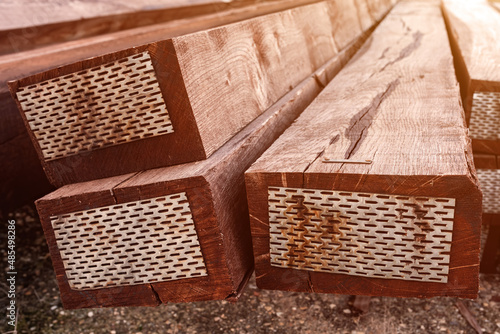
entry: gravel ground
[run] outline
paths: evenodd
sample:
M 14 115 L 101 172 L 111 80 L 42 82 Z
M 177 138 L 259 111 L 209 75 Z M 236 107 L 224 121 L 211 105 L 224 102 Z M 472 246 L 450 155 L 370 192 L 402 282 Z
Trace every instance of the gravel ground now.
M 19 308 L 17 333 L 143 333 L 350 333 L 477 333 L 460 313 L 456 305 L 457 298 L 436 298 L 424 300 L 414 298 L 402 299 L 382 297 L 371 299 L 369 312 L 361 313 L 352 306 L 354 296 L 280 292 L 259 290 L 252 277 L 239 302 L 235 303 L 219 301 L 164 305 L 154 308 L 122 308 L 63 310 L 60 300 L 56 280 L 41 227 L 33 207 L 25 206 L 9 216 L 17 222 L 17 304 Z M 485 333 L 500 334 L 500 275 L 481 275 L 479 299 L 463 301 Z M 4 310 L 8 302 L 6 295 L 7 286 L 4 270 L 0 274 L 0 304 Z M 0 333 L 15 333 L 12 327 L 7 325 L 5 318 L 0 323 Z M 2 223 L 2 245 L 5 245 L 6 224 Z M 6 260 L 6 246 L 0 249 L 1 258 Z

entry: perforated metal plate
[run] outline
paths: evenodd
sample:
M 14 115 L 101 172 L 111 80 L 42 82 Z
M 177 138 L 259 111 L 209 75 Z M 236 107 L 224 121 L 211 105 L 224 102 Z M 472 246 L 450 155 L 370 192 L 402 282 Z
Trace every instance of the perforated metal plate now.
M 492 140 L 496 140 L 500 138 L 500 92 L 474 92 L 470 122 L 470 136 L 475 139 Z
M 70 288 L 80 290 L 168 281 L 207 275 L 204 262 L 186 194 L 179 194 L 82 211 L 50 217 Z
M 477 169 L 477 174 L 480 184 L 483 195 L 483 212 L 486 213 L 496 214 L 500 214 L 500 169 Z
M 89 151 L 145 138 L 174 132 L 155 74 L 149 53 L 143 53 L 127 57 L 114 62 L 18 89 L 17 97 L 27 118 L 31 130 L 40 146 L 44 159 L 48 161 Z
M 283 188 L 269 188 L 270 255 L 272 266 L 359 276 L 393 279 L 439 282 L 446 283 L 448 278 L 449 259 L 452 237 L 455 200 L 446 198 L 427 198 L 361 193 Z

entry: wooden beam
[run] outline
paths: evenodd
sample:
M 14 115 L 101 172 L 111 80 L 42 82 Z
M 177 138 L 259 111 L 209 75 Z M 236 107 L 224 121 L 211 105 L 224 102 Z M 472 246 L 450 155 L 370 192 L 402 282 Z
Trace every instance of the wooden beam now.
M 367 6 L 371 17 L 376 21 L 381 21 L 383 18 L 387 13 L 387 11 L 383 9 L 386 8 L 391 8 L 400 0 L 375 0 L 371 1 L 367 1 Z
M 481 215 L 481 196 L 473 164 L 470 144 L 464 125 L 462 109 L 445 28 L 438 1 L 415 1 L 400 2 L 380 24 L 362 48 L 293 124 L 257 161 L 246 173 L 246 180 L 257 281 L 259 288 L 309 292 L 408 297 L 455 296 L 471 298 L 477 297 Z
M 291 91 L 234 137 L 208 159 L 199 162 L 174 166 L 132 174 L 65 186 L 37 201 L 37 207 L 48 243 L 58 282 L 64 307 L 71 308 L 135 305 L 155 305 L 161 302 L 180 302 L 215 299 L 237 299 L 253 269 L 253 265 L 243 173 L 319 93 L 361 45 L 366 38 L 366 33 Z M 126 281 L 123 274 L 114 275 L 119 282 L 103 281 L 114 286 L 102 287 L 97 280 L 80 281 L 76 278 L 82 275 L 71 276 L 73 268 L 82 259 L 68 253 L 63 241 L 55 239 L 62 231 L 57 222 L 61 222 L 68 233 L 64 240 L 74 240 L 89 238 L 87 245 L 95 245 L 95 251 L 110 251 L 99 240 L 117 233 L 116 238 L 124 237 L 116 231 L 128 229 L 126 219 L 120 216 L 120 209 L 131 207 L 135 210 L 128 217 L 135 222 L 133 215 L 139 213 L 139 218 L 150 217 L 169 210 L 162 201 L 158 202 L 161 207 L 155 209 L 150 201 L 168 197 L 172 203 L 172 196 L 186 196 L 188 209 L 183 198 L 185 216 L 192 220 L 204 264 L 199 266 L 199 255 L 193 262 L 197 265 L 189 267 L 200 277 L 171 280 L 148 281 L 142 284 L 132 285 L 133 277 Z M 77 217 L 84 221 L 97 212 L 104 215 L 93 220 L 91 225 L 100 226 L 110 218 L 120 226 L 113 231 L 84 235 L 74 227 Z M 134 240 L 155 240 L 159 238 L 170 238 L 170 230 L 156 236 L 145 230 L 134 234 Z M 120 266 L 134 264 L 134 258 L 127 258 L 123 264 L 107 262 L 100 263 L 96 270 L 106 267 L 113 273 Z M 164 245 L 175 244 L 175 240 L 162 240 Z M 90 256 L 92 248 L 83 250 Z M 163 249 L 163 253 L 168 253 L 172 247 Z M 206 268 L 197 272 L 197 266 Z M 178 261 L 180 265 L 189 261 Z M 83 229 L 90 227 L 86 222 Z M 134 298 L 127 298 L 130 293 Z M 153 298 L 156 293 L 159 299 Z
M 500 12 L 500 2 L 496 0 L 489 0 L 490 5 L 492 6 Z
M 448 28 L 450 39 L 457 65 L 457 76 L 460 82 L 466 118 L 470 128 L 470 134 L 473 141 L 473 149 L 475 153 L 500 154 L 500 71 L 500 60 L 498 56 L 500 52 L 500 13 L 496 11 L 484 0 L 473 1 L 459 0 L 444 0 L 441 5 Z
M 481 259 L 481 264 L 480 268 L 483 273 L 496 273 L 500 259 L 499 255 L 500 247 L 500 195 L 499 191 L 500 187 L 500 170 L 496 167 L 482 167 L 477 169 L 477 173 L 483 195 L 483 224 L 487 225 L 488 229 L 486 241 Z
M 70 2 L 51 1 L 37 2 L 26 0 L 0 3 L 0 55 L 35 49 L 39 47 L 134 28 L 191 17 L 222 12 L 229 9 L 235 9 L 256 4 L 259 0 L 235 0 L 231 1 L 215 0 L 143 0 L 119 4 L 105 1 L 97 1 L 91 2 L 79 0 Z
M 474 164 L 476 169 L 494 169 L 498 168 L 498 157 L 494 155 L 488 154 L 474 154 Z
M 24 129 L 21 119 L 17 112 L 13 112 L 16 108 L 15 103 L 12 99 L 8 89 L 7 82 L 45 71 L 49 69 L 120 50 L 160 40 L 166 39 L 248 19 L 257 16 L 273 13 L 317 1 L 309 0 L 283 0 L 256 4 L 242 8 L 227 10 L 223 12 L 186 19 L 180 19 L 170 22 L 118 32 L 71 42 L 63 43 L 27 52 L 21 52 L 14 55 L 0 56 L 0 115 L 1 119 L 0 144 L 21 134 Z
M 480 269 L 481 273 L 498 273 L 498 267 L 500 260 L 499 251 L 500 253 L 500 214 L 485 214 L 483 217 L 483 223 L 488 225 L 488 230 L 486 240 L 481 258 Z
M 246 125 L 337 53 L 337 45 L 344 49 L 361 31 L 354 2 L 338 16 L 340 1 L 324 1 L 319 3 L 300 7 L 209 30 L 144 45 L 64 66 L 12 82 L 10 86 L 50 182 L 56 186 L 204 159 L 208 157 Z M 343 27 L 349 22 L 349 30 Z
M 30 51 L 17 53 L 14 57 L 10 55 L 0 56 L 0 152 L 19 152 L 18 149 L 30 140 L 20 114 L 8 88 L 7 82 L 45 71 L 52 68 L 138 45 L 174 37 L 239 21 L 262 15 L 273 13 L 317 1 L 318 0 L 282 0 L 278 1 L 262 2 L 240 8 L 229 9 L 223 12 L 211 14 L 185 19 L 177 19 L 170 22 L 143 27 L 49 46 Z M 49 184 L 37 159 L 36 150 L 28 149 L 21 154 L 17 154 L 13 163 L 4 164 L 3 175 L 0 188 L 3 190 L 0 195 L 0 201 L 5 210 L 11 210 L 20 203 L 25 203 L 51 191 Z M 30 191 L 20 191 L 12 185 L 26 183 L 31 184 Z M 1 154 L 2 161 L 13 160 L 14 156 Z

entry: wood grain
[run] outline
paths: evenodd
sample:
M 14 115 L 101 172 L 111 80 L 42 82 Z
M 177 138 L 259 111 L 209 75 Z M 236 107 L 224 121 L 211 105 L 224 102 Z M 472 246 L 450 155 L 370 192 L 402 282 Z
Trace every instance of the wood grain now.
M 231 1 L 213 0 L 144 0 L 128 2 L 113 2 L 99 1 L 89 2 L 80 0 L 71 2 L 51 1 L 38 2 L 28 1 L 9 1 L 0 3 L 0 54 L 6 54 L 35 49 L 39 47 L 129 29 L 185 18 L 221 12 L 230 9 L 234 9 L 256 4 L 257 0 L 235 0 Z
M 233 8 L 220 12 L 184 19 L 179 19 L 169 22 L 117 32 L 100 36 L 91 37 L 24 52 L 16 53 L 15 57 L 8 55 L 0 56 L 0 147 L 2 152 L 13 152 L 18 149 L 17 142 L 26 142 L 30 140 L 15 102 L 12 98 L 7 85 L 8 81 L 15 80 L 66 64 L 72 63 L 130 47 L 186 34 L 279 11 L 310 3 L 317 0 L 279 0 L 281 1 L 260 2 L 239 8 Z M 8 192 L 2 192 L 2 201 L 8 210 L 12 210 L 17 203 L 22 203 L 33 200 L 28 191 L 24 192 L 16 190 L 12 186 L 25 180 L 32 180 L 33 190 L 39 195 L 50 191 L 47 180 L 37 159 L 36 150 L 28 149 L 21 154 L 16 155 L 15 163 L 24 167 L 20 169 L 7 169 L 2 182 L 2 188 Z M 5 194 L 15 192 L 15 196 L 9 200 L 3 198 Z M 1 155 L 4 160 L 14 159 L 8 155 Z M 66 168 L 70 168 L 73 162 L 69 161 Z
M 460 82 L 464 107 L 472 141 L 472 146 L 476 168 L 487 169 L 495 169 L 499 167 L 500 143 L 499 137 L 500 117 L 500 63 L 498 56 L 500 49 L 498 41 L 500 37 L 500 13 L 493 8 L 494 3 L 480 0 L 474 1 L 445 0 L 442 4 L 442 9 L 448 28 L 451 43 L 457 66 L 457 76 Z M 490 224 L 487 241 L 481 262 L 481 272 L 495 272 L 496 268 L 499 243 L 498 236 L 498 214 L 483 213 L 483 223 Z M 491 192 L 483 190 L 485 204 L 490 200 Z
M 49 179 L 55 186 L 203 159 L 209 156 L 247 124 L 337 53 L 336 44 L 346 47 L 362 32 L 355 15 L 355 3 L 351 3 L 351 15 L 333 16 L 339 10 L 330 10 L 337 2 L 325 1 L 319 3 L 300 7 L 209 30 L 178 37 L 86 60 L 11 82 L 10 87 L 17 101 Z M 82 140 L 97 149 L 60 157 L 54 160 L 48 159 L 42 141 L 34 130 L 28 114 L 29 99 L 24 102 L 20 95 L 32 85 L 36 85 L 77 72 L 86 71 L 91 72 L 100 66 L 120 62 L 140 53 L 146 53 L 151 57 L 156 79 L 161 90 L 173 129 L 172 133 L 156 135 L 146 132 L 148 138 L 99 147 L 96 143 L 93 134 L 87 138 L 87 133 L 79 128 L 79 121 L 69 126 L 79 135 L 70 141 Z M 99 85 L 84 87 L 88 82 L 75 89 L 71 94 L 84 90 L 89 97 L 87 102 L 77 102 L 80 109 L 83 104 L 96 106 L 88 109 L 82 108 L 81 113 L 97 114 L 99 108 L 105 108 L 103 96 Z M 341 31 L 347 22 L 351 24 L 348 31 L 335 40 L 332 31 Z M 110 124 L 112 137 L 123 133 L 123 128 L 117 129 Z M 110 97 L 112 104 L 122 96 L 117 95 Z M 46 146 L 56 146 L 57 136 Z M 148 107 L 147 103 L 140 102 L 141 109 Z M 81 111 L 68 109 L 67 114 Z M 134 122 L 141 121 L 133 114 Z M 94 131 L 106 132 L 98 127 Z M 139 153 L 142 159 L 134 159 Z M 51 125 L 43 123 L 42 128 Z M 120 158 L 110 160 L 109 156 Z M 57 103 L 53 108 L 61 108 Z M 49 135 L 54 136 L 55 132 L 51 131 Z
M 336 74 L 360 46 L 368 35 L 369 31 L 361 35 L 350 45 L 296 87 L 234 137 L 208 159 L 197 162 L 82 183 L 67 185 L 37 201 L 37 206 L 48 242 L 59 284 L 64 307 L 69 308 L 128 305 L 154 305 L 159 302 L 183 302 L 199 300 L 222 299 L 237 300 L 253 268 L 253 262 L 243 173 L 319 93 Z M 135 286 L 137 289 L 129 287 L 125 296 L 120 288 L 86 290 L 84 294 L 70 289 L 60 254 L 56 244 L 49 217 L 54 215 L 92 209 L 108 205 L 152 198 L 185 191 L 189 200 L 209 276 Z M 151 297 L 150 291 L 155 291 L 160 301 Z
M 489 102 L 491 107 L 486 107 L 481 99 L 475 94 L 491 92 L 500 95 L 500 61 L 498 57 L 500 46 L 498 42 L 500 38 L 500 13 L 496 11 L 484 0 L 473 1 L 453 0 L 447 0 L 442 2 L 442 10 L 446 21 L 457 69 L 457 76 L 461 85 L 462 97 L 467 121 L 471 128 L 471 137 L 474 141 L 473 146 L 475 153 L 492 153 L 498 155 L 500 151 L 499 139 L 482 138 L 481 133 L 477 133 L 477 124 L 482 125 L 491 121 L 482 119 L 487 112 L 482 110 L 488 109 L 490 114 L 494 108 L 498 115 L 500 108 L 500 102 Z M 497 120 L 493 120 L 498 128 L 499 124 Z
M 498 41 L 500 32 L 499 30 L 500 26 L 499 13 L 492 9 L 487 1 L 443 0 L 443 10 L 449 22 L 453 38 L 456 40 L 472 81 L 487 82 L 496 82 L 500 81 L 500 75 L 497 70 L 500 65 L 500 60 L 496 56 L 500 50 L 500 46 L 494 41 Z
M 498 10 L 500 13 L 500 2 L 499 2 L 495 0 L 490 0 L 489 2 L 491 6 Z
M 414 1 L 399 2 L 378 27 L 362 48 L 297 120 L 246 173 L 246 180 L 258 287 L 293 291 L 410 297 L 428 297 L 442 295 L 476 298 L 478 289 L 478 262 L 481 215 L 481 195 L 472 161 L 470 141 L 466 133 L 453 66 L 451 51 L 447 46 L 447 36 L 438 1 Z M 393 195 L 452 198 L 456 200 L 448 279 L 448 283 L 417 282 L 400 279 L 371 278 L 271 266 L 268 203 L 268 187 L 278 187 Z M 353 163 L 329 163 L 324 160 L 346 160 Z M 372 163 L 355 163 L 368 160 Z

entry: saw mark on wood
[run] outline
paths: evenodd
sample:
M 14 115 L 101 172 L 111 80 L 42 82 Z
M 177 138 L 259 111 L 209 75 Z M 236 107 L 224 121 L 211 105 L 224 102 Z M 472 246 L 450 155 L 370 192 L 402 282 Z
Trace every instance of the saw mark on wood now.
M 376 96 L 367 107 L 364 108 L 352 117 L 348 128 L 345 132 L 345 137 L 350 140 L 351 144 L 345 155 L 345 159 L 349 159 L 358 149 L 365 137 L 365 132 L 370 126 L 378 111 L 381 104 L 394 90 L 399 83 L 399 78 L 390 83 L 384 91 Z

